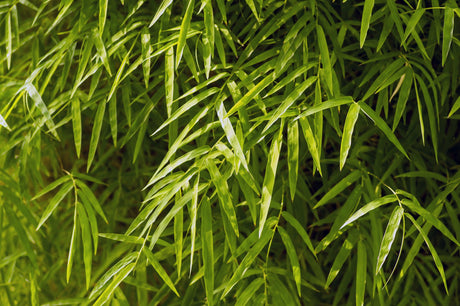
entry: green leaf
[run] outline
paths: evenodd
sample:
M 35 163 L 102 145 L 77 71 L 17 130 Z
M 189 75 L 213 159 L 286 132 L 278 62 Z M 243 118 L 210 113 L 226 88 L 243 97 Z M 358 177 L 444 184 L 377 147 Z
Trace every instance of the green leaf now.
M 81 111 L 80 106 L 80 100 L 78 97 L 74 97 L 71 101 L 72 115 L 72 120 L 74 139 L 75 147 L 78 159 L 80 157 L 81 150 L 82 134 Z
M 221 101 L 218 107 L 217 112 L 218 117 L 222 127 L 228 140 L 234 151 L 236 156 L 242 164 L 245 169 L 249 172 L 249 170 L 245 156 L 242 148 L 243 146 L 239 141 L 235 133 L 232 125 L 229 118 L 225 116 L 227 115 L 224 105 L 224 101 Z
M 95 155 L 99 140 L 101 132 L 104 115 L 106 106 L 106 102 L 104 101 L 100 101 L 94 118 L 94 122 L 90 143 L 88 156 L 87 163 L 87 171 L 88 173 L 91 166 L 91 165 Z
M 361 109 L 377 126 L 385 135 L 396 147 L 400 152 L 404 154 L 405 157 L 409 159 L 408 155 L 395 135 L 388 126 L 382 118 L 370 107 L 366 104 L 363 101 L 358 102 L 358 103 L 361 108 Z
M 346 120 L 344 125 L 342 138 L 340 152 L 340 170 L 342 170 L 347 158 L 349 150 L 351 146 L 351 140 L 353 133 L 354 127 L 359 115 L 360 109 L 359 105 L 357 103 L 353 103 L 350 108 L 347 114 Z
M 82 198 L 82 202 L 85 204 L 87 203 L 91 205 L 96 212 L 101 216 L 106 223 L 108 223 L 108 221 L 99 202 L 94 194 L 91 190 L 86 184 L 79 180 L 76 180 L 76 185 L 80 188 L 78 191 L 78 195 Z
M 335 258 L 330 271 L 327 278 L 324 288 L 327 289 L 332 282 L 336 277 L 340 271 L 343 265 L 351 253 L 352 250 L 357 241 L 358 241 L 359 237 L 356 232 L 351 232 L 343 244 L 340 250 Z
M 80 223 L 82 233 L 83 251 L 83 257 L 85 269 L 86 283 L 86 287 L 88 290 L 90 283 L 91 279 L 92 257 L 92 242 L 90 225 L 88 219 L 87 215 L 81 203 L 77 202 L 76 207 Z
M 108 0 L 99 0 L 99 32 L 101 36 L 104 31 L 104 27 L 106 22 L 107 16 Z
M 361 172 L 357 170 L 355 170 L 332 187 L 321 199 L 312 209 L 316 209 L 324 205 L 334 198 L 339 194 L 346 188 L 350 186 L 352 184 L 362 176 Z
M 261 278 L 255 278 L 244 290 L 237 298 L 237 302 L 236 300 L 235 306 L 244 306 L 248 305 L 250 300 L 254 297 L 257 291 L 265 281 Z
M 343 105 L 348 104 L 350 104 L 354 102 L 352 98 L 350 97 L 340 97 L 342 98 L 331 99 L 323 102 L 317 105 L 310 107 L 295 118 L 295 119 L 299 119 L 305 117 L 307 117 L 322 111 Z
M 404 45 L 406 41 L 410 34 L 412 34 L 415 28 L 423 15 L 425 11 L 425 9 L 423 8 L 418 8 L 412 15 L 409 20 L 407 24 L 405 32 L 401 42 L 401 45 Z
M 234 113 L 247 104 L 253 99 L 265 88 L 272 83 L 275 79 L 275 73 L 271 73 L 256 85 L 249 90 L 227 113 L 227 117 L 231 116 Z
M 269 121 L 262 132 L 263 134 L 289 109 L 296 100 L 300 98 L 304 91 L 313 84 L 317 79 L 316 75 L 309 78 L 301 84 L 295 87 L 295 89 L 285 98 L 283 102 L 276 110 L 271 116 Z
M 321 176 L 322 174 L 321 170 L 320 157 L 320 153 L 321 151 L 316 142 L 315 137 L 311 128 L 309 121 L 307 117 L 300 117 L 299 119 L 303 132 L 304 137 L 313 160 L 315 166 L 318 170 L 320 174 Z
M 430 212 L 419 205 L 408 199 L 402 199 L 401 202 L 402 204 L 418 214 L 422 217 L 429 223 L 431 224 L 439 230 L 442 234 L 448 238 L 458 246 L 460 246 L 460 244 L 457 240 L 445 225 L 437 218 Z
M 119 271 L 119 273 L 114 278 L 110 284 L 103 292 L 93 305 L 98 306 L 100 306 L 111 300 L 111 298 L 114 292 L 118 287 L 121 282 L 130 274 L 135 267 L 137 263 L 130 263 Z
M 67 183 L 62 186 L 62 187 L 51 200 L 47 207 L 46 208 L 42 216 L 36 229 L 37 230 L 41 229 L 40 228 L 46 221 L 56 209 L 65 197 L 70 191 L 73 187 L 73 183 L 71 182 L 67 182 Z
M 312 243 L 309 236 L 305 230 L 296 218 L 286 211 L 283 211 L 282 214 L 283 218 L 294 228 L 301 237 L 310 251 L 316 256 L 316 253 Z
M 321 60 L 324 71 L 324 72 L 326 79 L 326 83 L 330 91 L 333 92 L 333 85 L 332 66 L 330 57 L 329 52 L 329 48 L 327 44 L 326 39 L 323 28 L 322 29 L 321 25 L 317 25 L 316 29 L 317 31 L 318 40 L 318 44 L 320 51 Z M 370 1 L 368 0 L 365 2 Z
M 172 4 L 173 0 L 163 0 L 159 7 L 150 24 L 149 23 L 149 28 L 153 26 L 164 13 L 168 7 Z
M 169 277 L 167 273 L 156 258 L 155 259 L 155 255 L 147 248 L 143 246 L 142 250 L 148 261 L 152 266 L 154 269 L 165 283 L 177 296 L 180 296 L 175 287 L 173 283 Z
M 399 91 L 399 95 L 396 107 L 395 115 L 393 123 L 393 127 L 392 129 L 394 132 L 405 110 L 407 101 L 409 97 L 413 79 L 413 73 L 412 69 L 408 69 L 406 73 L 401 77 L 405 79 L 403 79 L 402 84 Z
M 151 57 L 150 59 L 152 49 L 150 39 L 151 41 L 151 36 L 148 28 L 144 27 L 142 30 L 141 36 L 142 54 L 142 65 L 143 69 L 144 81 L 146 89 L 148 89 L 150 76 L 151 62 Z
M 282 120 L 280 128 L 278 133 L 272 141 L 264 177 L 262 191 L 260 212 L 259 223 L 259 238 L 261 237 L 268 214 L 273 193 L 273 189 L 276 177 L 276 175 L 279 159 L 282 143 L 282 134 L 284 123 Z
M 186 11 L 182 20 L 177 47 L 176 54 L 176 59 L 175 64 L 176 68 L 178 67 L 186 44 L 186 39 L 189 29 L 192 15 L 195 4 L 195 0 L 188 0 L 187 3 Z
M 411 221 L 417 229 L 422 236 L 429 249 L 434 261 L 437 268 L 443 281 L 446 292 L 448 295 L 448 289 L 446 281 L 446 277 L 444 271 L 442 263 L 438 255 L 436 250 L 432 244 L 424 230 L 422 228 L 410 214 L 406 214 L 406 215 Z
M 6 47 L 6 53 L 7 67 L 8 71 L 11 67 L 11 62 L 13 50 L 12 43 L 12 32 L 11 17 L 11 13 L 9 10 L 6 15 L 5 27 Z
M 117 145 L 117 136 L 118 130 L 117 111 L 117 101 L 116 96 L 112 96 L 112 98 L 108 101 L 109 107 L 109 120 L 111 131 L 113 141 L 115 148 Z
M 64 183 L 70 180 L 71 179 L 70 176 L 66 175 L 56 180 L 48 185 L 33 197 L 32 200 L 34 200 L 53 190 Z
M 102 39 L 102 31 L 97 32 L 99 31 L 94 30 L 93 33 L 93 40 L 99 56 L 104 66 L 109 74 L 109 76 L 112 76 L 112 74 L 108 58 L 107 52 Z M 107 2 L 107 0 L 100 0 L 100 2 L 104 1 Z M 107 3 L 104 4 L 107 5 Z
M 357 249 L 357 258 L 356 281 L 355 280 L 356 287 L 356 305 L 360 306 L 364 305 L 364 299 L 366 286 L 367 270 L 367 254 L 365 245 L 363 241 L 359 239 Z
M 24 87 L 30 97 L 34 102 L 35 106 L 40 110 L 44 117 L 46 121 L 46 124 L 50 130 L 50 131 L 56 138 L 56 139 L 60 140 L 59 136 L 57 133 L 55 124 L 48 109 L 41 96 L 34 85 L 31 83 L 26 83 Z
M 448 118 L 452 116 L 459 108 L 460 110 L 460 97 L 458 97 L 449 113 Z
M 77 224 L 78 220 L 77 215 L 77 208 L 75 207 L 74 211 L 73 226 L 71 240 L 69 249 L 69 253 L 67 262 L 66 277 L 66 282 L 69 283 L 70 278 L 73 265 L 74 258 L 76 249 L 76 245 L 78 237 L 78 229 Z
M 397 201 L 399 199 L 394 195 L 388 195 L 383 197 L 382 197 L 372 201 L 368 203 L 357 211 L 351 216 L 347 219 L 347 221 L 339 228 L 341 229 L 355 221 L 369 212 L 383 205 L 393 202 Z
M 294 200 L 295 195 L 297 187 L 298 172 L 299 166 L 299 129 L 297 121 L 289 121 L 288 126 L 288 163 L 289 183 L 291 200 Z
M 301 273 L 299 261 L 294 245 L 291 240 L 288 233 L 281 227 L 277 227 L 279 233 L 285 246 L 287 252 L 291 263 L 292 271 L 295 283 L 296 283 L 297 291 L 298 295 L 301 296 Z
M 372 12 L 374 5 L 374 0 L 365 0 L 364 5 L 361 23 L 360 36 L 360 48 L 364 47 L 364 43 L 366 38 L 370 23 L 372 14 Z
M 225 288 L 223 293 L 221 299 L 227 295 L 231 290 L 244 276 L 247 271 L 258 255 L 269 241 L 272 237 L 273 233 L 267 225 L 264 230 L 260 232 L 263 232 L 256 241 L 252 248 L 248 251 L 236 270 L 230 280 L 224 283 Z
M 213 183 L 216 188 L 220 203 L 222 208 L 236 235 L 239 236 L 238 224 L 234 207 L 233 200 L 229 191 L 227 181 L 221 174 L 214 161 L 207 160 L 206 165 L 211 177 Z
M 201 209 L 201 215 L 202 251 L 204 271 L 204 279 L 206 291 L 206 294 L 208 305 L 213 305 L 214 278 L 214 261 L 213 240 L 212 217 L 212 213 L 209 201 L 205 199 L 202 204 Z
M 453 9 L 449 7 L 445 7 L 444 14 L 443 36 L 442 47 L 442 66 L 444 66 L 451 46 L 452 38 L 453 40 L 454 22 L 454 11 Z
M 404 214 L 404 210 L 401 206 L 397 206 L 393 211 L 388 222 L 386 230 L 381 242 L 379 253 L 377 259 L 376 270 L 376 274 L 378 274 L 382 268 L 383 265 L 391 249 L 391 247 L 395 239 L 397 231 L 399 227 L 402 218 Z

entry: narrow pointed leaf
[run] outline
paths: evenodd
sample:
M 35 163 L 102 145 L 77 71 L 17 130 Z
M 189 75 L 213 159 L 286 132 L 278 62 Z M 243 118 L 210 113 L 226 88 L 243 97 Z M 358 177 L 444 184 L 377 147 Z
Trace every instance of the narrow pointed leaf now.
M 92 242 L 90 225 L 88 219 L 86 212 L 82 204 L 77 201 L 76 207 L 80 223 L 81 231 L 82 235 L 83 249 L 83 258 L 85 269 L 86 283 L 86 287 L 88 290 L 90 283 L 91 278 L 92 260 Z
M 278 135 L 272 140 L 271 147 L 269 152 L 267 165 L 266 167 L 262 190 L 261 205 L 260 209 L 259 226 L 259 237 L 261 237 L 262 231 L 264 227 L 268 214 L 273 193 L 273 189 L 275 181 L 279 158 L 282 144 L 282 139 L 283 123 L 282 121 L 279 131 Z
M 436 249 L 435 249 L 427 235 L 423 229 L 417 222 L 410 214 L 406 214 L 406 215 L 411 221 L 417 229 L 422 236 L 429 249 L 432 256 L 434 260 L 436 266 L 439 272 L 441 277 L 447 294 L 448 294 L 448 289 L 446 281 L 446 278 L 443 266 L 441 261 L 437 253 Z
M 359 105 L 357 103 L 353 103 L 350 107 L 349 111 L 348 111 L 343 131 L 341 143 L 340 154 L 340 170 L 342 170 L 347 158 L 349 150 L 351 146 L 351 140 L 353 133 L 354 127 L 359 115 L 360 109 Z
M 377 259 L 376 270 L 376 274 L 378 274 L 382 268 L 383 265 L 391 249 L 391 247 L 396 237 L 396 234 L 400 224 L 402 218 L 404 214 L 404 209 L 398 205 L 393 211 L 388 222 L 384 235 L 382 239 Z
M 106 102 L 104 101 L 100 101 L 94 118 L 94 123 L 91 137 L 89 150 L 87 164 L 87 171 L 88 173 L 90 168 L 96 152 L 98 145 L 101 132 L 104 115 L 106 106 Z
M 392 202 L 397 201 L 398 198 L 394 195 L 389 195 L 377 199 L 372 201 L 368 203 L 357 211 L 350 217 L 347 220 L 340 228 L 341 229 L 355 221 L 369 212 L 381 206 Z
M 362 18 L 361 22 L 360 37 L 360 48 L 362 48 L 364 44 L 367 34 L 369 27 L 372 14 L 372 12 L 374 4 L 374 0 L 365 0 L 364 5 Z
M 357 258 L 356 281 L 356 291 L 355 295 L 356 301 L 356 306 L 360 306 L 364 305 L 364 299 L 366 286 L 367 266 L 367 255 L 366 248 L 364 242 L 360 239 L 357 246 Z
M 453 37 L 454 25 L 454 11 L 451 7 L 446 7 L 444 11 L 444 23 L 443 28 L 442 55 L 442 66 L 444 66 L 450 49 Z
M 73 186 L 72 182 L 67 182 L 67 183 L 63 185 L 59 191 L 56 194 L 50 201 L 50 202 L 46 208 L 39 222 L 36 230 L 39 230 L 40 228 L 46 221 L 56 209 L 68 193 L 72 190 Z
M 152 266 L 168 287 L 178 296 L 180 296 L 175 287 L 173 283 L 167 273 L 156 258 L 154 254 L 147 248 L 146 247 L 142 248 L 142 250 L 148 261 Z
M 298 295 L 301 296 L 301 276 L 299 260 L 293 243 L 285 229 L 281 227 L 277 227 L 278 231 L 279 232 L 282 239 L 284 245 L 288 254 L 292 269 L 292 270 L 294 281 L 296 285 Z
M 214 257 L 213 244 L 212 213 L 210 205 L 209 200 L 204 200 L 201 209 L 201 217 L 202 251 L 204 271 L 204 279 L 206 291 L 206 295 L 208 303 L 208 305 L 213 305 L 214 278 Z
M 314 207 L 314 209 L 316 209 L 326 204 L 331 200 L 341 193 L 344 189 L 348 187 L 352 184 L 362 176 L 362 172 L 355 170 L 332 187 L 321 199 Z

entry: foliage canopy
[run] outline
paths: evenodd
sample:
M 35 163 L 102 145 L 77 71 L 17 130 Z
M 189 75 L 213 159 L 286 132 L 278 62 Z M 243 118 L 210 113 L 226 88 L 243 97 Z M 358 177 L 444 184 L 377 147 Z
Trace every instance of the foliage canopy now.
M 459 84 L 460 59 L 459 8 L 456 1 L 367 0 L 363 2 L 227 0 L 140 1 L 0 0 L 0 154 L 0 305 L 66 305 L 70 304 L 113 305 L 271 304 L 276 305 L 365 304 L 379 305 L 416 304 L 449 305 L 459 300 L 460 181 Z

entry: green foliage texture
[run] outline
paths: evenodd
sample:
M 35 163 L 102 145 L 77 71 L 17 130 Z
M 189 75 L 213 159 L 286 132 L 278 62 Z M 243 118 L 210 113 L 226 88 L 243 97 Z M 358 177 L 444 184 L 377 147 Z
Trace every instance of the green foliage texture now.
M 276 0 L 151 0 L 8 0 L 0 2 L 0 305 L 364 305 L 453 305 L 460 300 L 459 270 L 460 210 L 460 85 L 460 10 L 455 0 L 280 1 Z

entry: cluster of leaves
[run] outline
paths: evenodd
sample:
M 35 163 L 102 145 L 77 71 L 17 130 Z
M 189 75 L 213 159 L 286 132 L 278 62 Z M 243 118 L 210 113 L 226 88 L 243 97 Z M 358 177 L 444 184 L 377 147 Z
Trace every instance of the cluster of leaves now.
M 139 1 L 0 0 L 0 6 L 0 86 L 0 305 L 76 304 L 151 305 L 233 304 L 242 305 L 356 304 L 395 305 L 418 304 L 447 305 L 459 300 L 460 180 L 459 86 L 460 48 L 459 22 L 460 10 L 456 2 L 372 0 L 361 2 L 227 0 Z

